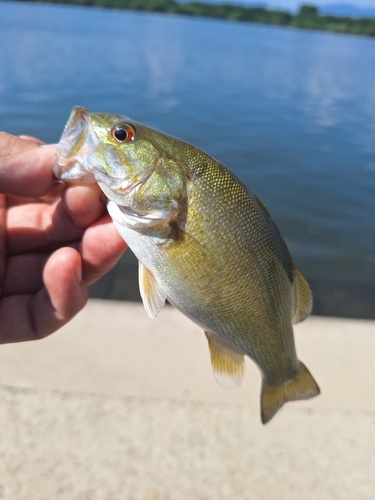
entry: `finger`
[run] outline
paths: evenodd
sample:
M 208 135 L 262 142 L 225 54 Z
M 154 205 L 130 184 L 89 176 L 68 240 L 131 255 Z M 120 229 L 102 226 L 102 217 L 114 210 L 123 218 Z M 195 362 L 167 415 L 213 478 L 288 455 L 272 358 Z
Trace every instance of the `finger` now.
M 106 216 L 99 221 L 87 231 L 81 243 L 77 241 L 68 246 L 72 248 L 79 248 L 83 258 L 84 277 L 87 284 L 91 284 L 97 280 L 116 265 L 119 259 L 126 249 L 126 245 L 118 233 L 108 216 Z M 28 253 L 17 255 L 9 256 L 7 260 L 7 269 L 4 280 L 3 292 L 3 296 L 27 293 L 35 293 L 42 288 L 43 284 L 42 276 L 44 267 L 46 262 L 50 256 L 50 253 Z
M 24 140 L 26 140 L 34 143 L 34 144 L 39 146 L 44 145 L 44 142 L 40 140 L 37 138 L 31 136 L 25 135 L 19 135 L 18 137 Z
M 7 259 L 7 267 L 4 280 L 3 293 L 3 297 L 13 295 L 35 293 L 39 291 L 43 286 L 43 269 L 51 253 L 31 253 L 29 254 L 16 255 Z
M 82 256 L 83 264 L 83 275 L 85 282 L 89 285 L 93 283 L 114 267 L 127 248 L 126 244 L 117 231 L 110 217 L 106 215 L 96 223 L 87 229 L 83 237 L 79 250 Z
M 54 148 L 44 148 L 39 146 L 32 141 L 13 136 L 4 132 L 0 132 L 0 149 L 1 153 L 0 166 L 0 181 L 2 193 L 26 197 L 40 197 L 50 192 L 55 185 L 52 169 L 56 152 Z
M 87 302 L 88 294 L 87 287 L 82 279 L 81 257 L 76 250 L 69 248 L 62 248 L 54 253 L 47 262 L 44 271 L 44 281 L 45 285 L 36 295 L 28 294 L 11 296 L 3 298 L 0 303 L 0 343 L 25 341 L 42 338 L 52 333 L 65 324 L 81 310 Z
M 81 239 L 84 230 L 78 227 L 63 207 L 61 200 L 51 205 L 40 203 L 16 206 L 12 207 L 8 210 L 7 225 L 7 249 L 8 255 L 19 254 L 32 251 L 47 251 L 74 241 Z
M 25 253 L 27 254 L 16 255 L 8 257 L 2 292 L 2 297 L 12 295 L 38 292 L 43 286 L 43 272 L 45 265 L 51 254 L 49 253 Z M 68 246 L 71 248 L 75 248 L 77 251 L 80 242 L 78 241 Z
M 44 271 L 44 278 L 45 288 L 35 298 L 34 304 L 35 308 L 35 319 L 36 329 L 41 336 L 51 333 L 74 317 L 86 304 L 88 297 L 88 292 L 86 284 L 82 277 L 82 260 L 78 251 L 72 248 L 62 248 L 55 252 L 47 262 Z
M 59 183 L 54 185 L 53 189 L 46 194 L 37 198 L 38 201 L 46 203 L 52 203 L 58 199 L 61 198 L 61 195 L 65 187 L 62 183 Z
M 41 199 L 37 198 L 29 198 L 16 196 L 8 195 L 6 197 L 7 208 L 18 205 L 22 205 L 34 203 L 39 203 Z
M 105 203 L 105 197 L 97 184 L 77 184 L 66 187 L 62 194 L 62 202 L 67 212 L 72 218 L 77 226 L 80 227 L 85 228 L 91 225 L 106 213 Z
M 4 280 L 3 293 L 3 297 L 12 295 L 30 293 L 35 293 L 43 287 L 43 270 L 46 262 L 50 254 L 42 253 L 37 254 L 28 254 L 7 258 L 7 268 Z
M 63 184 L 56 184 L 51 191 L 47 194 L 43 196 L 36 198 L 30 198 L 26 197 L 14 196 L 10 195 L 6 196 L 7 204 L 8 207 L 19 205 L 23 205 L 33 203 L 38 203 L 42 202 L 47 203 L 52 203 L 62 196 L 61 195 L 65 187 Z
M 6 199 L 4 195 L 0 194 L 0 294 L 1 296 L 3 286 L 3 282 L 5 277 L 6 263 L 6 249 L 5 244 L 6 238 L 5 233 L 6 235 Z

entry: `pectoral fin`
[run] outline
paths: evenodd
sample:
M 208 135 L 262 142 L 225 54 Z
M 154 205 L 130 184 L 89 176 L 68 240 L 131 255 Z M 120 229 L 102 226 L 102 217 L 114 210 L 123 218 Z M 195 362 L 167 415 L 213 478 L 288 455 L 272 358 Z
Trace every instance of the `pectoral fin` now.
M 143 302 L 144 307 L 147 313 L 152 319 L 156 320 L 158 314 L 161 309 L 165 304 L 166 296 L 165 292 L 161 288 L 155 279 L 152 273 L 139 261 L 139 284 L 140 292 Z
M 212 367 L 215 379 L 222 387 L 229 388 L 235 388 L 239 386 L 243 379 L 245 367 L 244 358 L 244 354 L 232 348 L 225 343 L 220 341 L 217 335 L 214 335 L 208 332 L 205 332 L 209 345 Z
M 312 307 L 312 297 L 311 292 L 307 283 L 298 268 L 295 265 L 293 271 L 294 278 L 293 287 L 293 291 L 294 309 L 293 324 L 303 321 L 310 314 Z

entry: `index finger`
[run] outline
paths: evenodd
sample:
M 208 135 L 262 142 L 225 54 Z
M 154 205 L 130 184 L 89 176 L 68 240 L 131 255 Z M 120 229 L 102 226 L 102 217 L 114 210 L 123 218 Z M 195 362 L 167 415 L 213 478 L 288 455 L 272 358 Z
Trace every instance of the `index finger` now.
M 0 132 L 0 178 L 1 192 L 4 194 L 31 198 L 43 196 L 51 191 L 57 184 L 53 178 L 53 165 L 56 152 L 54 148 L 43 148 L 34 141 L 26 140 L 12 135 L 5 132 Z

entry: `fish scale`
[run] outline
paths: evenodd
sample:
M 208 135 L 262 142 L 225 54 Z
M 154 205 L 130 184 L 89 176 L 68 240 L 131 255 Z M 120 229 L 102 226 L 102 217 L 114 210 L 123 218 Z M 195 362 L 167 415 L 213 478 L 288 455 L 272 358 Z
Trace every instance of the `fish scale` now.
M 313 397 L 319 393 L 319 388 L 308 370 L 297 358 L 293 333 L 293 322 L 304 320 L 311 310 L 311 295 L 306 282 L 294 264 L 286 245 L 263 202 L 247 190 L 231 172 L 207 154 L 189 144 L 156 131 L 120 115 L 90 113 L 83 108 L 74 108 L 58 146 L 59 155 L 55 165 L 55 176 L 66 182 L 82 179 L 86 181 L 96 180 L 108 199 L 108 210 L 117 229 L 139 260 L 139 281 L 141 294 L 147 313 L 155 320 L 166 299 L 203 329 L 207 337 L 214 377 L 224 387 L 237 387 L 244 377 L 244 355 L 249 356 L 258 366 L 262 374 L 261 411 L 262 423 L 268 422 L 285 402 Z

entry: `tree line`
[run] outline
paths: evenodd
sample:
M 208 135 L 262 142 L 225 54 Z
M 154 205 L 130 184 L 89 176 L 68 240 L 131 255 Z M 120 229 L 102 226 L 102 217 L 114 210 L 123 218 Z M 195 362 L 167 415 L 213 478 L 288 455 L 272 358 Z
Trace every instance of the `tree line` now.
M 35 2 L 99 7 L 176 14 L 238 21 L 286 26 L 308 29 L 369 36 L 375 37 L 375 18 L 364 18 L 340 17 L 329 15 L 320 15 L 318 9 L 311 5 L 302 5 L 295 15 L 280 10 L 223 3 L 215 4 L 193 1 L 186 3 L 180 3 L 174 0 L 25 0 Z

